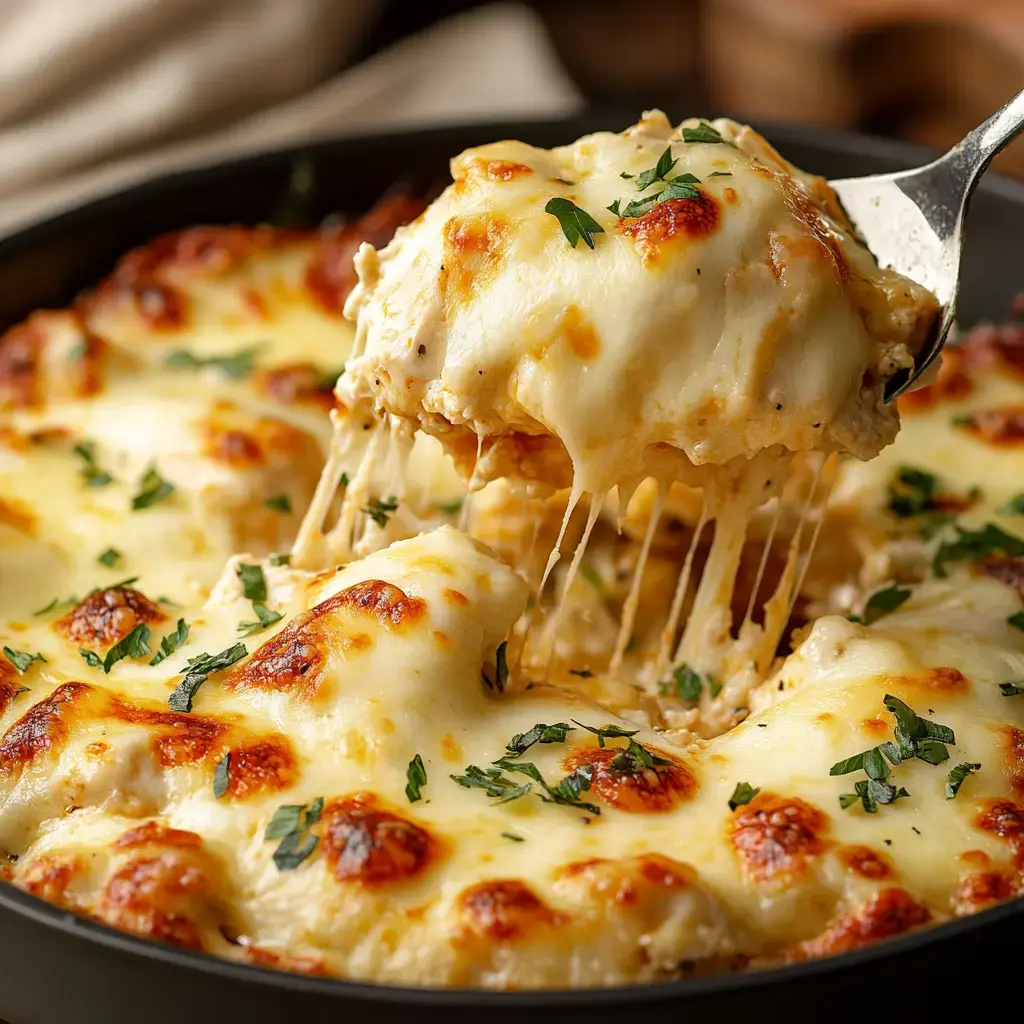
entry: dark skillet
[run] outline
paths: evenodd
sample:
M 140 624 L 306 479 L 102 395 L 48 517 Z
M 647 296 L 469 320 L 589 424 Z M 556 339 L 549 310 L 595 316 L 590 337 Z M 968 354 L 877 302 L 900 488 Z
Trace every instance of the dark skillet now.
M 1012 1000 L 1017 988 L 1020 937 L 1024 932 L 1024 902 L 1017 899 L 975 916 L 840 957 L 777 969 L 624 989 L 572 992 L 494 993 L 410 990 L 308 978 L 228 963 L 127 936 L 70 915 L 0 883 L 0 1017 L 12 1024 L 210 1024 L 444 1020 L 446 1024 L 550 1021 L 665 1020 L 831 1021 L 902 1014 L 946 1019 L 955 1007 L 979 1011 L 999 991 Z M 254 223 L 270 219 L 315 222 L 330 212 L 364 210 L 397 178 L 411 178 L 422 188 L 447 179 L 447 158 L 468 146 L 509 136 L 546 146 L 565 143 L 590 130 L 628 123 L 628 116 L 589 116 L 572 122 L 492 125 L 344 140 L 267 154 L 161 178 L 37 224 L 0 242 L 0 330 L 40 307 L 66 305 L 78 290 L 96 280 L 128 249 L 159 233 L 200 223 Z M 970 220 L 961 303 L 962 322 L 1002 317 L 1024 279 L 1024 185 L 990 175 L 975 197 Z M 795 164 L 828 176 L 853 176 L 919 165 L 930 155 L 911 146 L 805 126 L 767 125 L 764 132 Z M 311 195 L 281 206 L 296 159 L 312 160 L 316 186 Z

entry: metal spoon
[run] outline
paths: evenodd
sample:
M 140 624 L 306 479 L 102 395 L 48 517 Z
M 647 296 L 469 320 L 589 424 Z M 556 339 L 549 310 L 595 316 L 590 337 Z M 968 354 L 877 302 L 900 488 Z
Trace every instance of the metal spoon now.
M 830 181 L 852 222 L 882 267 L 890 267 L 933 292 L 942 306 L 934 332 L 916 358 L 914 368 L 900 371 L 888 383 L 885 397 L 888 402 L 910 388 L 941 351 L 953 323 L 958 292 L 965 218 L 972 191 L 993 157 L 1024 130 L 1024 90 L 939 159 L 919 168 L 889 174 Z

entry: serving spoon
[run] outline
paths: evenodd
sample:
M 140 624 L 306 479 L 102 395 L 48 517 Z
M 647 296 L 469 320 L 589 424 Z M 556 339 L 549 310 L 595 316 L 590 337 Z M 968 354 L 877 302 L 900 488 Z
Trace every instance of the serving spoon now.
M 1024 90 L 940 158 L 922 167 L 888 174 L 830 181 L 851 221 L 882 267 L 889 267 L 929 289 L 937 298 L 941 306 L 935 329 L 916 358 L 912 368 L 899 371 L 886 385 L 885 401 L 891 401 L 911 387 L 938 356 L 953 324 L 959 287 L 965 219 L 971 194 L 993 157 L 1024 130 Z

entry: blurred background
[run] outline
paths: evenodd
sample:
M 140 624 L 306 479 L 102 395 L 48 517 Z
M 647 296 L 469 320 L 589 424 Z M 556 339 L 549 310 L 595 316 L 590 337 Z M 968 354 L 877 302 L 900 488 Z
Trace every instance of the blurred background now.
M 853 127 L 944 148 L 1024 86 L 1024 0 L 540 0 L 495 4 L 456 0 L 24 0 L 0 0 L 0 231 L 162 171 L 329 135 L 466 121 L 563 117 L 593 105 L 609 110 L 609 128 L 623 127 L 645 107 L 662 106 L 672 118 L 721 113 Z M 1000 158 L 999 169 L 1024 177 L 1024 144 L 1018 143 Z

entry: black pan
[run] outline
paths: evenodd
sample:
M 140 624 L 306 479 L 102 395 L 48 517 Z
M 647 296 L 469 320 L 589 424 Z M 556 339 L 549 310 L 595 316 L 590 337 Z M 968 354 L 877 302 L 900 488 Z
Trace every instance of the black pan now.
M 499 993 L 412 990 L 308 978 L 223 962 L 124 935 L 68 914 L 0 883 L 0 1018 L 12 1024 L 287 1024 L 297 1022 L 445 1020 L 446 1024 L 540 1021 L 671 1020 L 782 1021 L 927 1015 L 946 1020 L 955 1007 L 977 1011 L 995 998 L 1013 1000 L 1019 969 L 1018 937 L 1024 932 L 1024 901 L 1014 900 L 970 918 L 834 958 L 777 969 L 624 989 L 573 992 Z M 492 125 L 343 140 L 266 154 L 160 178 L 40 223 L 0 242 L 0 329 L 40 307 L 66 305 L 77 291 L 108 271 L 119 255 L 156 234 L 200 223 L 255 222 L 297 215 L 312 224 L 331 212 L 364 210 L 398 178 L 425 189 L 447 177 L 447 158 L 469 145 L 513 136 L 543 146 L 565 143 L 595 128 L 627 124 L 628 116 L 590 116 L 570 122 Z M 960 309 L 964 323 L 1004 316 L 1018 287 L 1024 287 L 1024 184 L 989 175 L 973 202 Z M 833 178 L 891 170 L 924 162 L 931 154 L 907 145 L 805 126 L 765 125 L 765 134 L 796 164 Z M 280 205 L 297 158 L 313 162 L 316 187 L 303 208 Z

